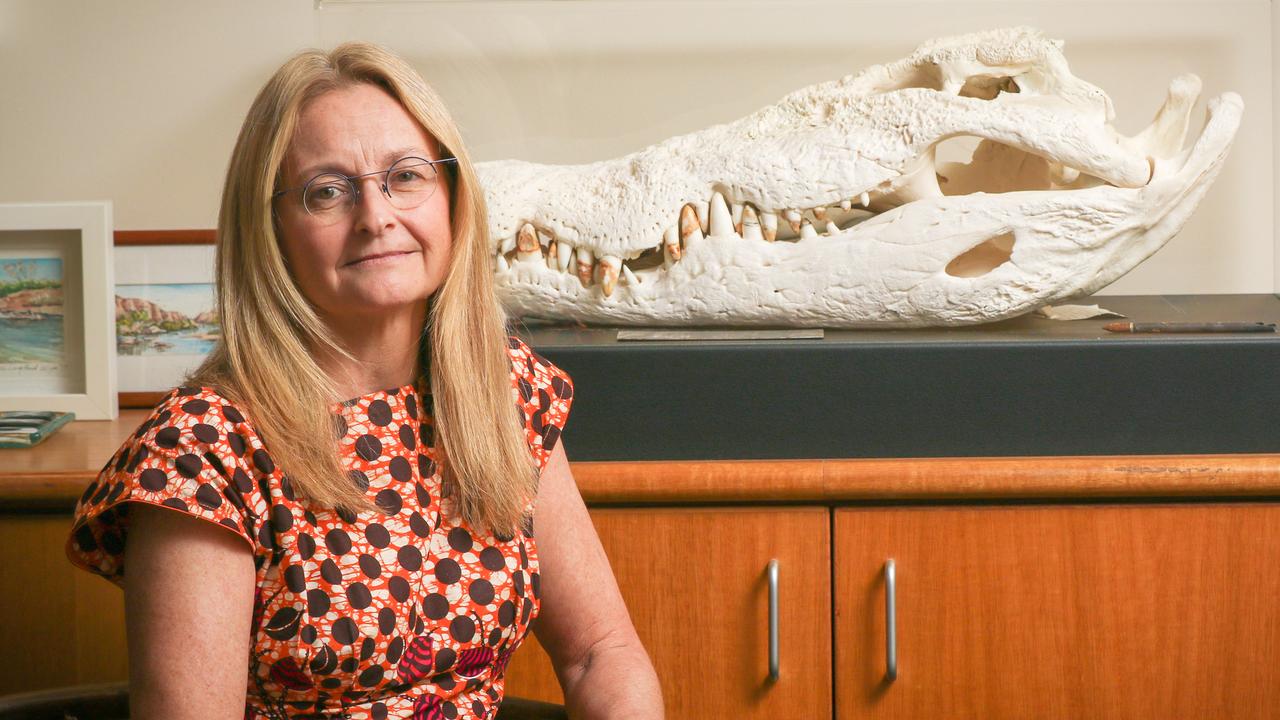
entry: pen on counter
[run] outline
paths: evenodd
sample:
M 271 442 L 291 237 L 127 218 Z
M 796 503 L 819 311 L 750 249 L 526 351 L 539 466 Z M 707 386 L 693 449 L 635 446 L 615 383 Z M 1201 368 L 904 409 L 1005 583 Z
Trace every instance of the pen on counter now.
M 1157 322 L 1144 323 L 1140 322 L 1111 322 L 1103 326 L 1106 331 L 1117 333 L 1246 333 L 1275 332 L 1276 327 L 1275 323 L 1253 322 Z

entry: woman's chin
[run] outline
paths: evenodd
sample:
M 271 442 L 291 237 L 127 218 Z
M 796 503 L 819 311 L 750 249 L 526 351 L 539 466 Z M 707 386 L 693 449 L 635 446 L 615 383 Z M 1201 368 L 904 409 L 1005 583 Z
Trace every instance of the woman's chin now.
M 425 289 L 414 291 L 398 290 L 394 287 L 368 288 L 368 291 L 345 294 L 330 305 L 328 314 L 337 318 L 347 318 L 371 321 L 385 320 L 400 314 L 411 314 L 420 309 L 424 311 L 426 302 L 431 293 Z

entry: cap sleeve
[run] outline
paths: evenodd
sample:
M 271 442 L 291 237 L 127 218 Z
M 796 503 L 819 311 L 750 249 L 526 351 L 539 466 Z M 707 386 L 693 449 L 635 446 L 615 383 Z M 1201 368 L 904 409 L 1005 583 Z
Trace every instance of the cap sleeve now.
M 128 502 L 140 502 L 161 506 L 218 525 L 244 539 L 253 548 L 252 522 L 255 487 L 243 457 L 250 449 L 249 432 L 239 411 L 209 388 L 180 388 L 164 399 L 115 454 L 78 500 L 65 551 L 73 564 L 120 584 L 128 526 Z
M 566 372 L 535 352 L 520 339 L 512 337 L 509 344 L 517 402 L 531 452 L 541 473 L 560 438 L 566 422 L 573 397 L 573 383 Z

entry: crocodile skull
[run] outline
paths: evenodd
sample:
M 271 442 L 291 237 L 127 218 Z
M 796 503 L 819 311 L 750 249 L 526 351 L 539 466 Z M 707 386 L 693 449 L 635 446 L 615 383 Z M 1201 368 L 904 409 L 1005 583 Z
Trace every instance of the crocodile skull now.
M 1153 123 L 1134 137 L 1121 136 L 1109 124 L 1114 110 L 1104 91 L 1071 75 L 1059 42 L 1022 27 L 926 42 L 905 60 L 870 68 L 857 76 L 804 88 L 743 119 L 674 138 L 620 158 L 571 167 L 502 160 L 478 166 L 488 201 L 497 290 L 510 312 L 520 316 L 634 325 L 771 325 L 825 327 L 960 325 L 998 320 L 1104 287 L 1154 253 L 1183 225 L 1216 176 L 1238 127 L 1243 101 L 1231 92 L 1210 101 L 1201 136 L 1183 149 L 1189 114 L 1199 95 L 1201 81 L 1192 74 L 1174 79 Z M 977 144 L 968 162 L 942 162 L 937 147 L 949 139 L 968 137 Z

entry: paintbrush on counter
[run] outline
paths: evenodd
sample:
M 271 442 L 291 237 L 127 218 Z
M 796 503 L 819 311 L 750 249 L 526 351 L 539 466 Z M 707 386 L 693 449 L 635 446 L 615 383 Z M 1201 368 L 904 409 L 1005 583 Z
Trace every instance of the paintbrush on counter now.
M 1156 333 L 1273 333 L 1276 329 L 1275 323 L 1253 322 L 1146 322 L 1109 322 L 1102 327 L 1107 331 L 1117 333 L 1151 334 Z

